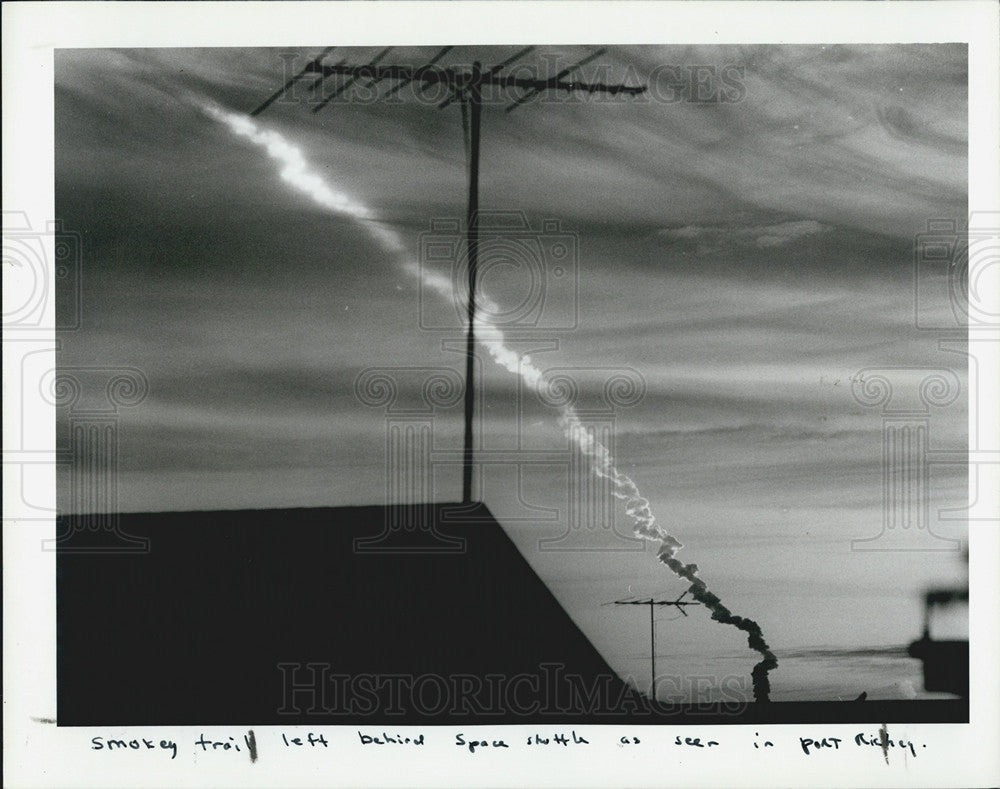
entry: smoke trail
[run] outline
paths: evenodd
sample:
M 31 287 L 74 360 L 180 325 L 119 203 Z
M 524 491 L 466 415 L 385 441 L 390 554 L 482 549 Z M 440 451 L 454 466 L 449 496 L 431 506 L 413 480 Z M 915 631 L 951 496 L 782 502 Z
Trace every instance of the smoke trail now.
M 572 406 L 565 406 L 560 417 L 560 424 L 570 442 L 589 460 L 593 474 L 611 480 L 613 496 L 625 502 L 626 513 L 633 519 L 635 534 L 648 540 L 660 542 L 657 558 L 676 575 L 690 582 L 689 593 L 710 611 L 713 620 L 733 626 L 747 633 L 749 647 L 763 657 L 753 668 L 751 675 L 755 701 L 769 701 L 769 671 L 777 666 L 777 659 L 770 650 L 757 623 L 750 619 L 733 614 L 698 576 L 697 564 L 684 564 L 674 557 L 683 545 L 656 523 L 648 501 L 630 477 L 618 470 L 608 449 L 589 432 Z M 263 129 L 250 117 L 226 111 L 206 103 L 201 108 L 214 119 L 223 123 L 235 134 L 264 149 L 269 157 L 279 164 L 281 177 L 292 187 L 331 212 L 348 216 L 358 221 L 385 250 L 400 257 L 403 269 L 447 300 L 454 297 L 453 280 L 443 275 L 423 269 L 413 260 L 403 257 L 406 247 L 401 237 L 392 229 L 379 223 L 375 215 L 368 207 L 346 194 L 331 188 L 321 176 L 312 171 L 301 150 L 275 131 Z M 522 357 L 507 346 L 502 329 L 491 322 L 486 315 L 500 312 L 497 304 L 485 294 L 477 294 L 482 309 L 478 311 L 475 325 L 477 338 L 497 364 L 521 378 L 531 389 L 538 391 L 543 383 L 543 372 L 526 356 Z

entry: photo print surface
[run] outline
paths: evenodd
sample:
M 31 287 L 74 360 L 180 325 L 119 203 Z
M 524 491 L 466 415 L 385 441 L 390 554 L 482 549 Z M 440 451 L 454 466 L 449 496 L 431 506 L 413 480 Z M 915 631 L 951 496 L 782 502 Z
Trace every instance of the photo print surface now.
M 55 207 L 65 264 L 57 281 L 58 365 L 45 393 L 56 404 L 58 449 L 57 632 L 60 725 L 616 722 L 953 722 L 968 721 L 967 434 L 968 408 L 968 69 L 966 44 L 654 46 L 445 46 L 58 50 L 55 54 Z

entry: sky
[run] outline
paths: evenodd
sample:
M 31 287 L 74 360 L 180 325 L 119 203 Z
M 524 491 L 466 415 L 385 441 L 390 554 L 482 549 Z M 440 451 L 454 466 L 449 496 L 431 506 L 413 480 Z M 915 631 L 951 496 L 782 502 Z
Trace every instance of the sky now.
M 851 541 L 879 533 L 882 520 L 881 415 L 852 397 L 852 383 L 863 368 L 896 368 L 902 382 L 933 366 L 953 370 L 964 391 L 953 404 L 931 411 L 931 448 L 966 447 L 965 359 L 915 327 L 915 311 L 950 321 L 946 299 L 914 305 L 913 245 L 929 220 L 967 216 L 967 59 L 964 45 L 615 47 L 579 72 L 583 78 L 651 84 L 648 96 L 627 100 L 537 100 L 508 113 L 497 99 L 483 109 L 480 204 L 486 210 L 521 212 L 547 286 L 536 321 L 509 334 L 544 369 L 570 370 L 588 403 L 610 370 L 627 368 L 645 384 L 640 402 L 614 411 L 613 454 L 703 576 L 733 611 L 756 618 L 774 649 L 885 647 L 902 644 L 920 633 L 919 591 L 961 575 L 955 554 L 851 551 Z M 318 50 L 58 50 L 56 57 L 56 214 L 81 240 L 81 325 L 61 334 L 60 365 L 138 367 L 150 381 L 147 400 L 121 413 L 118 500 L 123 511 L 374 504 L 386 501 L 385 416 L 355 395 L 355 380 L 368 366 L 462 368 L 452 306 L 424 289 L 402 263 L 417 261 L 435 221 L 463 218 L 467 185 L 460 113 L 456 105 L 440 110 L 406 90 L 396 102 L 335 101 L 318 113 L 302 88 L 254 120 L 298 149 L 310 172 L 369 212 L 367 221 L 325 209 L 282 178 L 275 158 L 217 118 L 254 109 Z M 628 594 L 679 593 L 685 586 L 656 562 L 652 544 L 637 553 L 621 506 L 613 529 L 588 535 L 602 552 L 541 551 L 538 540 L 560 537 L 568 517 L 565 469 L 499 467 L 482 476 L 482 496 L 528 560 L 616 670 L 641 676 L 648 666 L 646 619 L 599 604 Z M 566 450 L 556 410 L 519 390 L 516 378 L 487 361 L 483 368 L 482 443 L 490 449 Z M 694 616 L 680 624 L 662 620 L 666 656 L 697 668 L 699 654 L 730 655 L 738 675 L 754 661 L 739 633 Z M 483 286 L 502 305 L 525 298 L 525 269 L 495 250 Z M 931 509 L 963 505 L 966 469 L 952 464 L 931 470 Z M 588 48 L 540 47 L 521 61 L 546 76 L 588 55 Z M 441 409 L 433 428 L 437 448 L 461 446 L 461 405 Z M 517 48 L 455 48 L 441 64 L 500 63 Z M 460 498 L 459 469 L 437 468 L 432 496 L 443 502 Z M 398 47 L 382 63 L 424 63 L 438 50 Z M 368 61 L 379 49 L 334 50 L 326 60 Z M 572 252 L 565 266 L 552 258 L 548 239 L 562 239 Z M 403 248 L 392 253 L 372 235 L 372 226 L 387 229 Z M 963 538 L 961 526 L 938 522 L 939 534 Z M 60 506 L 72 509 L 64 476 Z M 404 385 L 401 403 L 418 396 Z

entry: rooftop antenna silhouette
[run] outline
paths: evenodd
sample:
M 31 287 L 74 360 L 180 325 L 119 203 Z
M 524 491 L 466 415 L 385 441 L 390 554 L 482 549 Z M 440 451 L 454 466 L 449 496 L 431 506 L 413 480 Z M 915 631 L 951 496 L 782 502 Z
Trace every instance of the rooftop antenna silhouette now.
M 535 47 L 526 47 L 497 65 L 484 69 L 478 60 L 470 67 L 436 65 L 453 48 L 444 46 L 430 61 L 419 67 L 400 65 L 379 65 L 392 48 L 383 49 L 366 64 L 356 65 L 343 62 L 325 64 L 324 59 L 334 47 L 327 47 L 250 114 L 256 117 L 292 89 L 304 77 L 315 76 L 310 88 L 317 91 L 329 77 L 346 77 L 345 82 L 313 108 L 314 114 L 348 91 L 360 80 L 367 80 L 365 87 L 371 88 L 382 82 L 394 83 L 392 87 L 381 99 L 389 98 L 413 82 L 423 87 L 445 85 L 449 96 L 437 105 L 440 110 L 456 102 L 460 102 L 464 139 L 467 153 L 469 180 L 466 221 L 466 238 L 468 265 L 467 331 L 464 406 L 464 429 L 462 503 L 471 503 L 473 470 L 474 358 L 478 240 L 480 135 L 483 88 L 497 87 L 521 93 L 506 109 L 508 113 L 541 95 L 552 91 L 633 96 L 644 93 L 648 86 L 583 82 L 568 79 L 573 72 L 606 53 L 603 47 L 546 80 L 501 73 L 504 69 L 531 52 Z
M 650 645 L 651 679 L 650 696 L 654 701 L 656 688 L 655 683 L 656 676 L 655 661 L 655 631 L 654 606 L 669 606 L 676 607 L 686 618 L 688 615 L 683 607 L 701 604 L 691 601 L 683 601 L 684 597 L 689 593 L 690 589 L 686 589 L 674 600 L 657 600 L 653 598 L 643 599 L 632 599 L 628 598 L 614 601 L 609 604 L 618 605 L 649 605 L 650 629 Z

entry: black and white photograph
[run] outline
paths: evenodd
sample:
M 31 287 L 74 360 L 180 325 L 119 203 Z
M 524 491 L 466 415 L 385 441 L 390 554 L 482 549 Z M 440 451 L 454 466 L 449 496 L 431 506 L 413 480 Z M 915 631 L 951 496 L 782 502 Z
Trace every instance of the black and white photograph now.
M 571 3 L 589 24 L 577 39 L 532 32 L 522 9 L 516 35 L 480 43 L 459 21 L 436 37 L 418 2 L 393 5 L 402 16 L 380 28 L 351 16 L 337 32 L 335 4 L 289 5 L 303 44 L 257 26 L 250 44 L 208 44 L 203 31 L 160 44 L 103 29 L 97 45 L 51 45 L 50 157 L 38 171 L 53 201 L 45 216 L 4 195 L 5 618 L 36 597 L 44 704 L 15 713 L 85 769 L 58 774 L 65 785 L 278 785 L 510 785 L 656 785 L 655 763 L 685 762 L 677 781 L 781 785 L 782 770 L 801 785 L 895 785 L 912 768 L 918 785 L 989 785 L 998 765 L 965 731 L 997 723 L 996 670 L 975 668 L 996 647 L 997 471 L 994 399 L 999 213 L 990 201 L 998 162 L 969 153 L 978 127 L 972 38 L 888 34 L 858 41 L 807 36 L 676 38 L 658 27 L 637 41 L 599 23 L 617 4 Z M 640 29 L 645 6 L 669 19 L 667 4 L 621 4 Z M 46 576 L 12 564 L 21 551 L 36 554 Z M 4 148 L 4 173 L 23 176 L 13 142 Z M 485 3 L 479 20 L 501 24 L 503 3 Z M 995 7 L 957 3 L 972 17 L 996 17 Z M 189 4 L 214 9 L 225 19 L 242 4 Z M 325 771 L 355 759 L 350 778 Z M 972 753 L 963 775 L 946 766 Z

